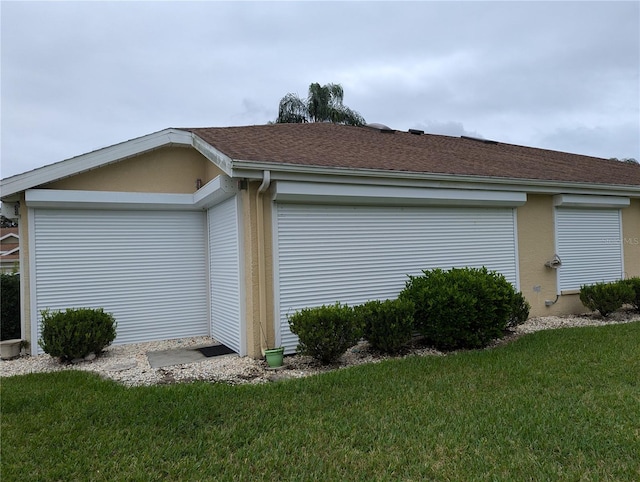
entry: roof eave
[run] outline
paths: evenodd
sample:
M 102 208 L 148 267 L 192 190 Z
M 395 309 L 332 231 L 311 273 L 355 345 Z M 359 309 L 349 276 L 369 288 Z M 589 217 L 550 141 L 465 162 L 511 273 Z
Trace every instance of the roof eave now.
M 630 185 L 577 182 L 566 181 L 467 175 L 369 169 L 340 168 L 319 166 L 309 166 L 240 160 L 234 160 L 231 177 L 254 179 L 262 179 L 262 173 L 266 170 L 270 171 L 272 180 L 316 180 L 329 176 L 340 182 L 360 183 L 373 181 L 387 185 L 420 185 L 432 187 L 448 184 L 464 184 L 471 189 L 523 190 L 532 193 L 550 194 L 567 193 L 598 193 L 640 197 L 640 186 Z

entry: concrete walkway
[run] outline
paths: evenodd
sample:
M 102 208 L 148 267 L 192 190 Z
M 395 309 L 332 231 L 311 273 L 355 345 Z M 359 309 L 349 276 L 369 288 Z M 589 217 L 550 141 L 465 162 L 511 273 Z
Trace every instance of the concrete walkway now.
M 159 368 L 169 366 L 202 361 L 208 358 L 197 349 L 201 347 L 193 347 L 191 348 L 185 348 L 156 351 L 147 352 L 147 356 L 149 363 L 152 368 Z

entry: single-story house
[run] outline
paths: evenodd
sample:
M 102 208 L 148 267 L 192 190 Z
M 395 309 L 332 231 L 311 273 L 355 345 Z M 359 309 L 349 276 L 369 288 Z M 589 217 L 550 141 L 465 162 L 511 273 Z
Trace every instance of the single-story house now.
M 287 316 L 300 308 L 339 302 L 350 304 L 395 297 L 404 286 L 408 275 L 436 267 L 484 266 L 502 273 L 530 302 L 532 316 L 585 312 L 578 296 L 580 285 L 640 275 L 640 165 L 472 138 L 395 131 L 377 123 L 363 128 L 320 123 L 211 128 L 170 128 L 1 180 L 1 200 L 19 216 L 23 336 L 31 341 L 31 351 L 38 352 L 40 310 L 74 307 L 103 307 L 118 320 L 117 344 L 209 334 L 242 355 L 260 357 L 264 348 L 284 345 L 288 353 L 295 351 L 297 339 L 289 330 Z

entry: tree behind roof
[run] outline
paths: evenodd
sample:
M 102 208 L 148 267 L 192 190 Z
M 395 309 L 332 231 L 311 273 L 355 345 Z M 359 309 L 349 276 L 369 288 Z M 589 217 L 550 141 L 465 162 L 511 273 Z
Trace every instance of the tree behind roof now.
M 297 94 L 289 93 L 281 99 L 276 123 L 330 122 L 337 124 L 360 126 L 366 123 L 365 119 L 358 113 L 343 104 L 344 92 L 341 85 L 330 83 L 322 86 L 317 83 L 310 84 L 307 98 L 303 100 Z

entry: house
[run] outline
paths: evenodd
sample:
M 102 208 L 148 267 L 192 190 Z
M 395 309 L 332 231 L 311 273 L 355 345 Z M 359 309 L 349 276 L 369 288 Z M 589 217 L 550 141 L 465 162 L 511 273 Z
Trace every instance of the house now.
M 432 267 L 484 266 L 502 273 L 531 303 L 531 316 L 584 312 L 578 296 L 580 285 L 640 275 L 640 165 L 472 138 L 395 131 L 381 125 L 354 127 L 319 123 L 213 128 L 171 128 L 1 180 L 2 200 L 19 213 L 23 335 L 32 341 L 39 337 L 40 310 L 74 307 L 103 307 L 118 320 L 117 344 L 209 334 L 244 356 L 260 357 L 264 348 L 283 345 L 292 353 L 298 341 L 288 328 L 287 316 L 297 309 L 340 301 L 349 304 L 396 297 L 410 275 Z
M 0 227 L 0 272 L 5 273 L 10 273 L 19 271 L 19 236 L 17 227 Z

